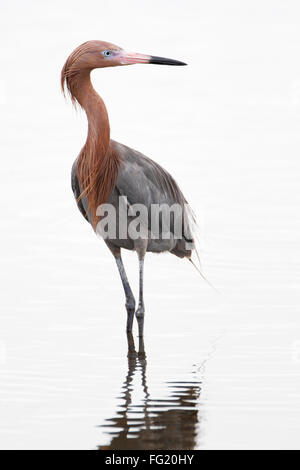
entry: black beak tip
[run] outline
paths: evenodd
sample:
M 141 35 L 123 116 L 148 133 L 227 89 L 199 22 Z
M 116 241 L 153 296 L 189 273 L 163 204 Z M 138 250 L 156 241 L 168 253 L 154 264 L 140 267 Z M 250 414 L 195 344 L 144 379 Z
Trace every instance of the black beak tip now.
M 166 65 L 177 66 L 185 66 L 188 65 L 184 62 L 176 60 L 165 58 L 163 57 L 151 56 L 149 63 L 152 64 Z

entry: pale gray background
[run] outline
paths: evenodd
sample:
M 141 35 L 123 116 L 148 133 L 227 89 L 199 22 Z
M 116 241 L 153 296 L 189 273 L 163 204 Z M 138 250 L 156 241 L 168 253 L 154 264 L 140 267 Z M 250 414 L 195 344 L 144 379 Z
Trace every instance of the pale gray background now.
M 169 256 L 148 256 L 146 263 L 146 342 L 148 357 L 148 384 L 153 397 L 163 397 L 167 380 L 187 380 L 194 372 L 203 383 L 199 406 L 198 448 L 299 448 L 300 414 L 299 231 L 300 22 L 300 9 L 298 1 L 245 0 L 93 1 L 1 1 L 0 30 L 1 37 L 0 116 L 1 215 L 0 448 L 92 448 L 110 441 L 102 429 L 95 427 L 114 414 L 127 367 L 123 292 L 114 262 L 104 243 L 97 239 L 76 208 L 70 188 L 70 168 L 86 137 L 86 120 L 83 113 L 76 114 L 59 92 L 59 74 L 66 57 L 77 45 L 89 39 L 107 40 L 133 51 L 170 57 L 188 62 L 188 67 L 135 66 L 94 71 L 92 80 L 108 106 L 113 138 L 140 150 L 161 163 L 176 177 L 199 218 L 203 266 L 207 277 L 221 292 L 220 296 L 207 286 L 187 262 Z M 137 261 L 131 252 L 124 257 L 131 279 L 136 289 Z

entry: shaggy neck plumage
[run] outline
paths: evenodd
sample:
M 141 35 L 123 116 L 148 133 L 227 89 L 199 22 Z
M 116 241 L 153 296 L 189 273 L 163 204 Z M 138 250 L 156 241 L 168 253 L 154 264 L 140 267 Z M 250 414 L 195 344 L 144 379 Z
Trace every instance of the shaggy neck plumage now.
M 80 198 L 86 196 L 88 200 L 88 204 L 94 227 L 97 221 L 96 214 L 97 207 L 107 201 L 116 181 L 118 173 L 119 159 L 110 147 L 110 129 L 107 111 L 104 103 L 102 99 L 93 88 L 90 78 L 90 70 L 83 70 L 76 73 L 69 74 L 66 78 L 67 82 L 67 86 L 71 94 L 73 101 L 77 101 L 86 113 L 88 121 L 88 134 L 86 142 L 79 155 L 77 163 L 77 175 L 82 192 Z
M 97 151 L 98 159 L 104 156 L 108 149 L 110 138 L 110 131 L 109 120 L 105 104 L 102 99 L 92 86 L 90 75 L 90 70 L 76 73 L 73 77 L 68 80 L 68 87 L 71 93 L 71 94 L 85 111 L 88 119 L 88 134 L 85 146 L 82 151 L 89 149 L 91 151 Z

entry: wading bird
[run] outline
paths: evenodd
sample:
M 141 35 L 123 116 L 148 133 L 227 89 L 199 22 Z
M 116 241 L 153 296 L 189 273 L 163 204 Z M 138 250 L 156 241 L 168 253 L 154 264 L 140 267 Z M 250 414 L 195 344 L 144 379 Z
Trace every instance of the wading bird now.
M 104 102 L 92 86 L 90 74 L 93 69 L 134 64 L 157 64 L 177 66 L 187 65 L 185 63 L 175 60 L 159 57 L 127 52 L 119 47 L 109 43 L 100 41 L 88 41 L 74 50 L 68 58 L 62 70 L 61 77 L 62 90 L 67 89 L 74 104 L 78 103 L 85 110 L 88 121 L 88 133 L 86 142 L 72 168 L 72 188 L 80 211 L 96 231 L 98 207 L 108 202 L 118 209 L 120 196 L 126 196 L 129 207 L 137 203 L 141 204 L 150 210 L 153 205 L 167 204 L 170 208 L 175 203 L 185 208 L 187 202 L 173 177 L 158 164 L 136 151 L 110 139 L 110 126 L 107 112 Z M 126 296 L 127 322 L 127 332 L 131 332 L 135 313 L 139 330 L 139 336 L 143 336 L 144 317 L 143 280 L 144 260 L 146 252 L 169 252 L 179 257 L 191 259 L 194 242 L 192 234 L 192 218 L 190 214 L 185 222 L 185 229 L 180 238 L 174 236 L 175 215 L 171 221 L 169 239 L 163 238 L 161 232 L 158 240 L 150 237 L 151 225 L 149 229 L 149 237 L 134 239 L 129 234 L 125 237 L 106 238 L 105 241 L 115 258 Z M 136 250 L 139 260 L 139 303 L 136 311 L 135 299 L 131 290 L 121 257 L 121 248 Z

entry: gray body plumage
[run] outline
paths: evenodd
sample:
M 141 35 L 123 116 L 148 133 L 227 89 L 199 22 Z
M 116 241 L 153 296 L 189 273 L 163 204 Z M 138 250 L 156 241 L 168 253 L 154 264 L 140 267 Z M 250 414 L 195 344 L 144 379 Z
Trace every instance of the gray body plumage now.
M 126 196 L 129 207 L 135 204 L 142 204 L 148 209 L 148 226 L 149 230 L 146 245 L 146 251 L 151 252 L 170 252 L 180 257 L 190 257 L 194 244 L 192 232 L 192 227 L 193 219 L 186 207 L 187 203 L 179 187 L 171 175 L 159 165 L 155 162 L 142 154 L 122 144 L 111 140 L 110 144 L 115 152 L 120 156 L 120 164 L 118 176 L 116 184 L 107 202 L 113 205 L 116 209 L 118 214 L 120 196 Z M 170 236 L 167 238 L 163 238 L 161 228 L 161 219 L 159 227 L 159 238 L 154 240 L 151 236 L 151 206 L 155 204 L 158 205 L 167 204 L 169 207 L 175 204 L 182 206 L 185 223 L 185 227 L 182 231 L 182 237 L 178 239 L 174 238 L 174 217 L 177 216 L 172 213 L 170 227 Z M 80 194 L 80 188 L 77 176 L 77 159 L 72 167 L 72 187 L 77 203 L 78 207 L 85 218 L 91 223 L 91 219 L 88 210 L 87 199 L 84 197 L 78 201 Z M 131 240 L 129 233 L 127 238 L 119 238 L 107 239 L 106 242 L 111 249 L 125 248 L 131 250 L 136 250 L 136 240 Z M 135 218 L 128 216 L 128 223 Z

